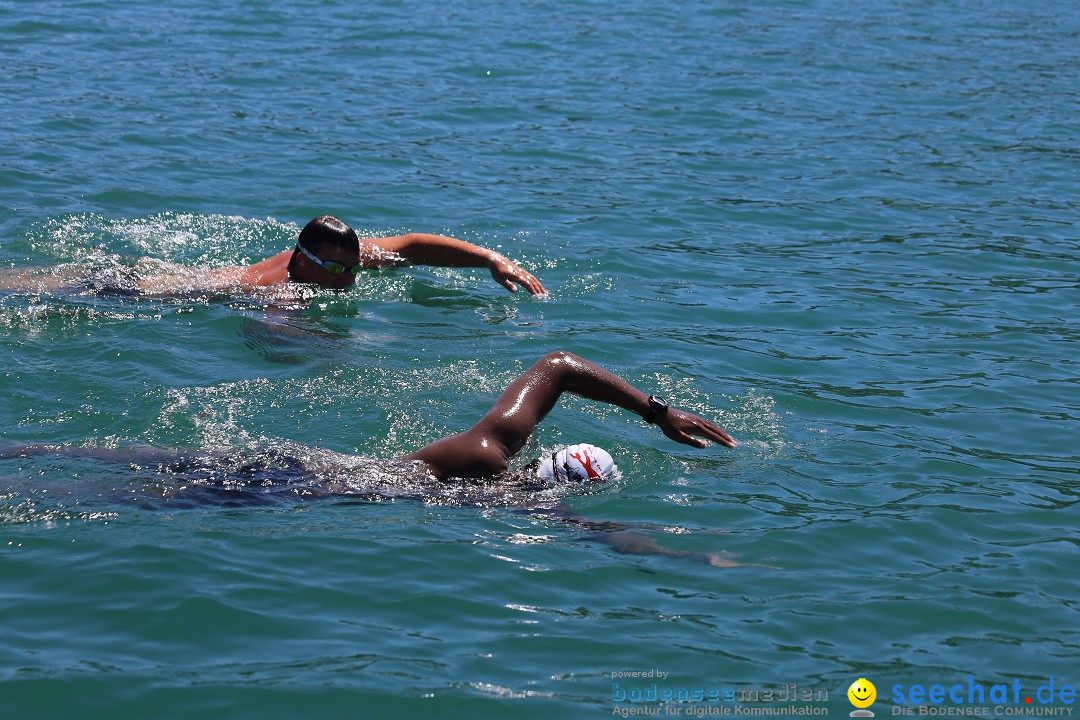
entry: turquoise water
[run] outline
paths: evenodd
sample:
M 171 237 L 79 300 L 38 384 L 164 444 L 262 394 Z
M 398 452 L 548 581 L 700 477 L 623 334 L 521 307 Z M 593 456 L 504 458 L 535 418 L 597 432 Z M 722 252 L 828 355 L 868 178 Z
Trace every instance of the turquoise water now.
M 251 262 L 288 247 L 299 226 L 318 213 L 336 213 L 367 236 L 413 230 L 448 233 L 502 251 L 541 277 L 549 299 L 507 294 L 482 271 L 421 268 L 366 274 L 352 292 L 284 306 L 266 297 L 145 299 L 4 291 L 0 416 L 5 440 L 120 448 L 144 445 L 248 453 L 273 445 L 388 458 L 468 426 L 519 371 L 553 348 L 574 351 L 721 424 L 742 442 L 736 450 L 679 447 L 622 411 L 565 398 L 526 451 L 586 440 L 609 448 L 624 471 L 617 486 L 564 501 L 591 520 L 626 523 L 673 549 L 725 553 L 747 566 L 721 570 L 681 559 L 617 554 L 582 528 L 501 507 L 339 497 L 172 501 L 170 480 L 124 465 L 52 457 L 0 460 L 0 709 L 9 717 L 572 717 L 612 717 L 616 690 L 655 683 L 609 673 L 662 670 L 661 688 L 824 688 L 830 715 L 847 717 L 846 688 L 861 676 L 878 685 L 877 716 L 892 715 L 891 686 L 943 683 L 1079 684 L 1076 454 L 1080 136 L 1080 8 L 1068 2 L 708 2 L 348 3 L 344 2 L 0 2 L 0 268 L 59 266 L 61 273 L 142 256 L 194 266 Z

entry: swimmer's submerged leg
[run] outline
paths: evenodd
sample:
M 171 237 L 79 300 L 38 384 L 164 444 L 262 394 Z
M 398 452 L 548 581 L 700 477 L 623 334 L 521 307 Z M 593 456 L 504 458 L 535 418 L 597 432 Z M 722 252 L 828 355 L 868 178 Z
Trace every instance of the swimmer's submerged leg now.
M 112 448 L 21 443 L 17 442 L 5 442 L 0 445 L 0 459 L 12 459 L 42 456 L 88 459 L 111 463 L 139 465 L 163 465 L 170 469 L 180 468 L 193 463 L 203 464 L 216 458 L 224 457 L 224 453 L 190 452 L 162 449 L 149 446 L 134 448 Z
M 82 282 L 82 277 L 66 278 L 48 268 L 37 267 L 17 270 L 0 270 L 0 291 L 22 291 L 36 293 L 49 293 L 75 286 Z
M 554 406 L 563 392 L 570 392 L 595 401 L 618 406 L 644 417 L 650 413 L 649 396 L 615 375 L 580 357 L 565 351 L 556 351 L 544 356 L 518 378 L 502 393 L 488 413 L 469 430 L 431 443 L 407 457 L 424 461 L 436 478 L 493 476 L 505 472 L 509 459 L 522 448 L 535 428 Z M 685 411 L 671 408 L 653 420 L 668 437 L 678 442 L 702 448 L 710 441 L 730 447 L 736 446 L 734 440 L 715 424 Z

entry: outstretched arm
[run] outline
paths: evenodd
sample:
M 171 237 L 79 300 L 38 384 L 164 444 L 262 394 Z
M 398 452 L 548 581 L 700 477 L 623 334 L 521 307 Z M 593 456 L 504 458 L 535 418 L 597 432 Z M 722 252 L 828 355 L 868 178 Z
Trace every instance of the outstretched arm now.
M 654 526 L 628 525 L 624 523 L 594 520 L 574 512 L 561 502 L 554 505 L 542 505 L 522 508 L 516 511 L 526 515 L 542 517 L 551 520 L 581 527 L 591 533 L 583 539 L 599 542 L 607 545 L 617 552 L 625 554 L 666 556 L 700 562 L 719 568 L 740 567 L 748 564 L 739 562 L 730 554 L 724 551 L 712 552 L 699 552 L 679 550 L 666 547 L 650 537 L 640 534 L 642 530 L 663 530 L 663 526 Z
M 521 286 L 535 296 L 547 293 L 538 279 L 499 253 L 450 237 L 421 233 L 409 233 L 399 236 L 380 238 L 366 241 L 411 263 L 453 267 L 487 267 L 496 281 L 512 292 L 517 292 L 517 286 Z
M 649 411 L 648 396 L 617 376 L 580 357 L 564 351 L 556 351 L 543 357 L 512 383 L 501 395 L 487 414 L 468 431 L 433 442 L 408 457 L 424 461 L 437 478 L 492 476 L 505 471 L 510 458 L 522 448 L 535 428 L 552 408 L 563 392 L 570 392 L 595 401 L 616 405 L 644 417 Z M 731 436 L 714 424 L 688 412 L 671 408 L 653 420 L 670 439 L 704 449 L 710 440 L 730 448 L 736 445 Z

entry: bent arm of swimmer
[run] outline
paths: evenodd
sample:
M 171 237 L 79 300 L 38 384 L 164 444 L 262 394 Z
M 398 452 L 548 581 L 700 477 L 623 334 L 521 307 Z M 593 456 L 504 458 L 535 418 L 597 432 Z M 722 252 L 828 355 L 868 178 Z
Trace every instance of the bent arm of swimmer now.
M 494 279 L 513 293 L 519 285 L 536 296 L 547 292 L 537 278 L 497 252 L 452 237 L 422 233 L 409 233 L 399 236 L 375 239 L 368 242 L 411 263 L 451 267 L 485 267 L 489 269 Z
M 648 396 L 612 373 L 576 355 L 561 350 L 543 357 L 508 386 L 485 416 L 468 431 L 433 442 L 408 457 L 424 461 L 437 478 L 489 476 L 505 472 L 509 459 L 521 449 L 535 428 L 551 410 L 563 392 L 570 392 L 595 401 L 618 406 L 642 416 L 649 412 Z M 668 437 L 678 442 L 702 448 L 710 441 L 729 447 L 735 447 L 734 439 L 716 425 L 693 414 L 672 408 L 654 421 Z

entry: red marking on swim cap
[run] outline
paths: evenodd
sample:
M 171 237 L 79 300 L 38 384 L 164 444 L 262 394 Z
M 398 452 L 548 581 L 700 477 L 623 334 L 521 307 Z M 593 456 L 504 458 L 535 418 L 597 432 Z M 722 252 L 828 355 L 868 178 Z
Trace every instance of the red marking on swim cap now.
M 588 478 L 592 480 L 603 480 L 602 476 L 600 473 L 593 469 L 592 464 L 595 460 L 590 457 L 587 450 L 583 450 L 584 459 L 582 459 L 581 455 L 573 453 L 567 453 L 572 457 L 576 459 L 585 469 L 588 475 Z

